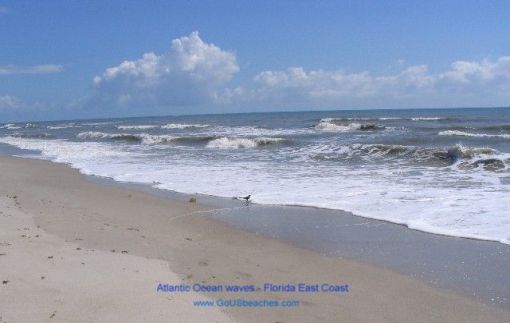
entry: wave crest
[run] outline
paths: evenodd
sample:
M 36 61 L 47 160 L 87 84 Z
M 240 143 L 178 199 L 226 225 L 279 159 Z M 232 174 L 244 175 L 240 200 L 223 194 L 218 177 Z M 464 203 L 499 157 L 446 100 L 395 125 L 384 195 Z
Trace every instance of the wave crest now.
M 140 130 L 151 129 L 159 127 L 158 125 L 120 125 L 116 127 L 119 128 L 117 129 L 124 130 L 138 129 Z
M 469 137 L 488 138 L 497 138 L 510 139 L 510 134 L 493 134 L 477 133 L 473 133 L 456 130 L 447 130 L 443 131 L 439 131 L 438 135 L 443 136 L 458 136 Z
M 89 131 L 87 132 L 82 132 L 77 135 L 77 139 L 106 139 L 123 141 L 132 142 L 142 142 L 148 144 L 168 143 L 174 141 L 177 137 L 165 135 L 152 135 L 144 133 L 138 134 L 119 133 L 119 134 L 106 133 L 100 132 Z
M 164 129 L 181 129 L 198 128 L 202 128 L 209 127 L 209 125 L 205 124 L 178 124 L 172 123 L 170 124 L 162 125 L 161 128 Z
M 361 131 L 370 131 L 383 130 L 387 127 L 373 123 L 362 123 L 346 121 L 346 119 L 326 118 L 322 118 L 319 122 L 315 127 L 316 129 L 331 132 L 338 132 Z
M 71 128 L 75 127 L 77 125 L 74 123 L 69 123 L 67 124 L 62 124 L 51 126 L 47 126 L 47 129 L 54 130 L 64 129 Z
M 176 144 L 189 145 L 202 144 L 209 148 L 222 148 L 227 149 L 248 148 L 252 148 L 265 146 L 284 142 L 287 139 L 281 138 L 261 137 L 253 138 L 231 137 L 219 137 L 214 135 L 206 136 L 182 136 L 160 135 L 153 135 L 145 133 L 136 134 L 122 133 L 109 133 L 89 131 L 87 132 L 82 132 L 77 135 L 77 138 L 82 140 L 89 139 L 102 139 L 118 141 L 123 141 L 135 143 L 141 143 L 150 145 L 155 144 Z
M 205 146 L 209 148 L 230 149 L 253 148 L 271 145 L 283 143 L 288 140 L 281 138 L 263 137 L 253 138 L 245 138 L 221 137 L 212 140 Z
M 353 144 L 348 146 L 344 146 L 321 153 L 313 154 L 311 159 L 322 160 L 341 161 L 346 160 L 359 159 L 370 162 L 375 162 L 379 158 L 390 160 L 413 162 L 430 166 L 457 166 L 463 169 L 475 168 L 481 166 L 489 170 L 497 170 L 507 168 L 510 164 L 510 154 L 505 154 L 491 148 L 485 147 L 468 147 L 461 145 L 450 147 L 428 148 L 424 147 L 384 144 Z
M 7 123 L 9 124 L 6 124 L 2 126 L 0 126 L 0 128 L 11 130 L 21 129 L 21 127 L 11 123 Z

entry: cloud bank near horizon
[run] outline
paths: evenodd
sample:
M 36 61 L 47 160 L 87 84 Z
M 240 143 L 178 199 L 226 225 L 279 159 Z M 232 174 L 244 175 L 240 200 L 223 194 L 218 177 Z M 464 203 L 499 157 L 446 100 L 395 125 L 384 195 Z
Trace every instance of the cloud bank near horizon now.
M 487 59 L 480 61 L 454 61 L 448 70 L 436 73 L 430 73 L 428 65 L 420 65 L 410 66 L 395 74 L 381 75 L 374 75 L 367 71 L 355 73 L 347 73 L 340 70 L 336 71 L 328 70 L 306 70 L 302 67 L 292 67 L 282 71 L 264 71 L 254 77 L 254 86 L 251 90 L 251 97 L 256 98 L 262 102 L 297 105 L 304 103 L 316 106 L 343 106 L 347 105 L 362 106 L 387 107 L 393 104 L 400 105 L 408 102 L 414 106 L 431 104 L 440 105 L 472 106 L 473 104 L 504 105 L 510 104 L 510 56 L 503 56 L 494 61 Z
M 0 66 L 0 75 L 8 75 L 29 74 L 47 74 L 58 73 L 62 72 L 65 68 L 61 65 L 53 64 L 43 64 L 45 65 L 25 66 L 20 66 L 12 65 Z
M 203 41 L 196 31 L 189 35 L 173 40 L 169 51 L 160 55 L 147 53 L 137 60 L 128 60 L 107 69 L 93 80 L 94 93 L 93 98 L 95 105 L 113 107 L 164 107 L 171 113 L 174 107 L 207 106 L 213 110 L 223 107 L 278 108 L 370 108 L 442 106 L 510 105 L 510 56 L 474 61 L 461 60 L 453 62 L 447 70 L 433 73 L 426 64 L 409 66 L 393 74 L 376 75 L 366 71 L 350 73 L 339 70 L 310 70 L 303 67 L 290 67 L 284 70 L 266 70 L 256 75 L 246 84 L 233 84 L 232 79 L 241 70 L 233 53 Z M 204 112 L 204 108 L 194 112 Z
M 6 111 L 18 108 L 20 104 L 20 100 L 17 97 L 9 95 L 0 95 L 0 111 Z

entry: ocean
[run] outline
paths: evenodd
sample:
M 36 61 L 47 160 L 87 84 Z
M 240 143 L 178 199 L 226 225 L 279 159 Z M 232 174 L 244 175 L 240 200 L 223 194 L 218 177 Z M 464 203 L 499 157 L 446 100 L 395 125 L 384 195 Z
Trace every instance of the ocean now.
M 360 216 L 403 224 L 413 229 L 440 234 L 510 243 L 510 109 L 496 108 L 475 109 L 435 109 L 291 112 L 180 116 L 17 123 L 0 124 L 0 150 L 14 155 L 22 153 L 14 148 L 22 149 L 24 157 L 39 158 L 68 164 L 86 174 L 111 178 L 117 181 L 149 184 L 156 188 L 192 194 L 196 193 L 230 198 L 251 194 L 255 204 L 295 205 L 344 210 Z

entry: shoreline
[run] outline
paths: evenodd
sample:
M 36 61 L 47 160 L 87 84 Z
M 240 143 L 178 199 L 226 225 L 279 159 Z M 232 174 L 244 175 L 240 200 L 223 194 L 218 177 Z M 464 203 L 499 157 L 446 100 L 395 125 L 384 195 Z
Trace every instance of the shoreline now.
M 330 257 L 261 235 L 235 229 L 236 225 L 221 223 L 221 212 L 211 219 L 201 214 L 215 214 L 214 208 L 161 197 L 133 190 L 94 183 L 84 180 L 78 171 L 67 166 L 47 161 L 12 157 L 0 157 L 2 183 L 1 196 L 16 196 L 15 204 L 8 206 L 30 216 L 44 233 L 80 246 L 79 248 L 101 252 L 104 257 L 135 257 L 142 265 L 158 260 L 184 282 L 238 282 L 260 284 L 267 282 L 283 283 L 290 282 L 345 282 L 352 286 L 352 292 L 341 297 L 321 294 L 313 295 L 297 295 L 303 305 L 294 309 L 261 310 L 230 308 L 216 312 L 221 322 L 228 318 L 237 321 L 263 321 L 276 320 L 307 321 L 321 319 L 329 322 L 341 316 L 347 321 L 385 320 L 390 321 L 413 321 L 434 320 L 467 321 L 509 319 L 510 312 L 499 307 L 486 305 L 444 289 L 430 286 L 418 280 L 381 267 L 336 257 Z M 9 262 L 10 252 L 0 259 L 11 267 L 9 288 L 19 282 L 30 278 L 16 276 L 16 264 Z M 205 310 L 183 302 L 181 306 L 185 314 L 203 316 Z M 160 299 L 165 296 L 155 293 L 152 283 L 143 295 Z M 256 297 L 286 297 L 279 294 L 257 293 Z M 39 278 L 31 283 L 36 286 L 42 284 Z M 127 250 L 126 255 L 111 250 Z M 30 241 L 36 246 L 40 242 L 34 238 Z M 110 301 L 114 301 L 118 295 L 112 294 Z M 170 295 L 178 300 L 182 295 Z M 219 295 L 204 294 L 205 298 Z M 2 246 L 2 250 L 10 250 L 8 246 Z M 59 290 L 61 285 L 51 286 Z M 47 296 L 43 290 L 39 296 Z M 21 291 L 11 290 L 15 295 Z M 9 313 L 0 313 L 7 318 Z M 64 300 L 62 307 L 67 308 Z
M 191 197 L 198 196 L 205 199 L 211 206 L 224 205 L 230 205 L 230 197 L 219 196 L 201 193 L 187 193 L 155 187 L 148 183 L 144 183 L 124 181 L 117 180 L 111 177 L 82 173 L 81 170 L 68 163 L 54 161 L 48 158 L 38 158 L 33 155 L 41 152 L 34 150 L 22 149 L 8 144 L 0 143 L 0 156 L 22 158 L 26 158 L 34 160 L 41 160 L 63 165 L 72 169 L 76 170 L 82 175 L 84 179 L 95 183 L 126 187 L 130 189 L 134 189 L 149 193 L 171 198 L 183 197 L 182 202 Z M 250 202 L 250 204 L 266 207 L 287 207 L 308 208 L 326 211 L 332 211 L 351 215 L 371 221 L 380 221 L 392 225 L 397 225 L 413 231 L 452 238 L 457 238 L 485 242 L 498 243 L 510 246 L 510 242 L 506 242 L 488 237 L 484 238 L 465 235 L 454 235 L 434 230 L 429 231 L 411 226 L 406 223 L 388 220 L 388 219 L 366 216 L 355 213 L 351 211 L 312 205 L 290 204 L 269 204 Z M 503 109 L 506 107 L 499 107 Z
M 185 201 L 192 197 L 200 197 L 203 204 L 210 205 L 208 206 L 230 205 L 230 200 L 236 201 L 244 205 L 244 202 L 235 199 L 222 196 L 218 196 L 209 194 L 197 193 L 193 194 L 158 188 L 147 183 L 127 182 L 115 180 L 114 178 L 95 175 L 90 175 L 81 173 L 84 179 L 96 183 L 124 187 L 154 194 L 165 197 L 174 198 Z M 457 238 L 482 242 L 496 243 L 510 246 L 510 243 L 506 243 L 499 240 L 488 238 L 481 238 L 469 236 L 453 235 L 436 231 L 428 231 L 410 226 L 405 223 L 393 221 L 381 218 L 376 218 L 362 215 L 346 210 L 311 205 L 291 204 L 270 204 L 250 202 L 250 205 L 271 208 L 295 208 L 314 209 L 320 212 L 336 212 L 350 215 L 371 221 L 379 221 L 391 225 L 401 226 L 406 229 L 422 233 L 451 238 Z M 59 163 L 74 169 L 79 170 L 66 163 Z M 203 203 L 204 199 L 207 202 Z

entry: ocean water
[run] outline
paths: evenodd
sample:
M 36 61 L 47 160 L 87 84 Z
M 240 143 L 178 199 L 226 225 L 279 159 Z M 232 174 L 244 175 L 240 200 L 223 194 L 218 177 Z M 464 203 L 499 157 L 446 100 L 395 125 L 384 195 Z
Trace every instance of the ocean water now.
M 198 193 L 226 197 L 251 194 L 254 202 L 265 204 L 298 205 L 347 210 L 361 216 L 394 222 L 427 232 L 510 243 L 510 109 L 488 109 L 471 109 L 388 110 L 266 113 L 115 119 L 0 124 L 0 143 L 31 151 L 30 156 L 69 164 L 85 174 L 109 177 L 119 181 L 146 183 L 158 188 L 187 193 Z

